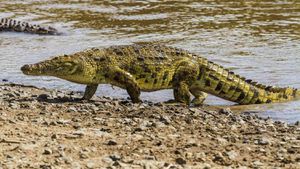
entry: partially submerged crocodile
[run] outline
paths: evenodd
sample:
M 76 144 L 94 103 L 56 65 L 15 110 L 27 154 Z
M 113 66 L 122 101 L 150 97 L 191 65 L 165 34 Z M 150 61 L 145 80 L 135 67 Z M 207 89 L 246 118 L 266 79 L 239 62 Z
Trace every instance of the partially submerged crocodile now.
M 94 48 L 73 54 L 60 56 L 38 63 L 30 65 L 24 65 L 21 69 L 25 75 L 40 75 L 53 76 L 73 82 L 87 85 L 83 99 L 89 99 L 95 94 L 98 84 L 111 84 L 126 89 L 131 99 L 135 103 L 140 102 L 140 91 L 154 91 L 164 89 L 173 89 L 174 93 L 175 101 L 190 104 L 190 93 L 195 97 L 192 102 L 196 105 L 202 104 L 208 93 L 240 104 L 256 104 L 288 101 L 300 96 L 300 91 L 289 87 L 283 88 L 262 85 L 235 74 L 219 65 L 197 55 L 181 49 L 161 45 L 147 44 L 133 44 L 135 45 L 115 46 L 102 49 Z
M 53 35 L 57 35 L 61 34 L 54 28 L 49 26 L 48 27 L 32 24 L 25 22 L 18 21 L 13 19 L 3 18 L 0 21 L 0 32 L 3 31 L 8 31 L 23 32 L 36 34 Z

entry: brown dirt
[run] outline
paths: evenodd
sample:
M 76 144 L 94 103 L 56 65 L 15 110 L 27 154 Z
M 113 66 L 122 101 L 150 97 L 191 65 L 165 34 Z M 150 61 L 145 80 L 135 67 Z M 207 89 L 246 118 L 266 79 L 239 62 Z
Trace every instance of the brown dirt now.
M 80 93 L 41 89 L 33 87 L 11 84 L 1 84 L 0 92 L 0 168 L 90 168 L 208 168 L 270 168 L 274 167 L 285 168 L 300 168 L 300 124 L 291 125 L 281 122 L 275 122 L 269 119 L 263 119 L 248 113 L 234 113 L 229 109 L 213 110 L 209 107 L 197 108 L 190 108 L 179 105 L 168 105 L 161 103 L 154 104 L 149 102 L 138 104 L 133 104 L 128 100 L 94 97 L 92 101 L 79 101 Z

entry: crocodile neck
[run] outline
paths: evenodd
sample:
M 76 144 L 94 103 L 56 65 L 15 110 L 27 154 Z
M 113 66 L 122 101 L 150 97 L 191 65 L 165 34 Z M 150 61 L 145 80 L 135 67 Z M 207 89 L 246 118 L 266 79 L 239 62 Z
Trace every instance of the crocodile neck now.
M 300 91 L 289 87 L 285 88 L 281 88 L 272 86 L 266 86 L 258 83 L 248 79 L 239 76 L 217 64 L 208 61 L 204 58 L 200 58 L 199 61 L 200 68 L 200 72 L 196 82 L 193 84 L 192 88 L 198 88 L 198 89 L 219 97 L 223 98 L 227 100 L 241 104 L 254 104 L 269 103 L 282 102 L 294 99 L 300 96 Z

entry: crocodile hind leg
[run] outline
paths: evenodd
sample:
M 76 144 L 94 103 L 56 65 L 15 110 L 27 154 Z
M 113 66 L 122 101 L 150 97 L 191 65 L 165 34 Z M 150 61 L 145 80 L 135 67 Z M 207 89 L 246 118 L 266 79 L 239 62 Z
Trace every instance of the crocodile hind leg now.
M 114 70 L 110 71 L 110 77 L 112 77 L 112 80 L 113 84 L 126 89 L 133 103 L 137 103 L 141 102 L 140 98 L 140 89 L 137 83 L 134 78 L 130 73 L 119 68 L 115 68 Z
M 205 100 L 207 98 L 208 94 L 200 90 L 194 89 L 190 89 L 190 91 L 195 98 L 192 100 L 192 104 L 195 106 L 201 106 Z
M 191 85 L 196 79 L 197 76 L 199 72 L 199 69 L 197 64 L 188 62 L 182 62 L 177 69 L 174 75 L 173 80 L 173 86 L 174 90 L 173 90 L 175 101 L 179 102 L 184 103 L 187 105 L 189 105 L 191 101 L 190 96 L 190 89 L 189 89 Z
M 82 99 L 85 100 L 90 100 L 95 93 L 97 89 L 98 85 L 99 84 L 94 84 L 92 85 L 87 85 L 85 91 L 84 95 Z
M 177 102 L 186 103 L 184 104 L 189 105 L 191 100 L 190 99 L 190 95 L 188 86 L 185 82 L 181 82 L 178 86 L 175 87 L 173 91 L 175 100 Z

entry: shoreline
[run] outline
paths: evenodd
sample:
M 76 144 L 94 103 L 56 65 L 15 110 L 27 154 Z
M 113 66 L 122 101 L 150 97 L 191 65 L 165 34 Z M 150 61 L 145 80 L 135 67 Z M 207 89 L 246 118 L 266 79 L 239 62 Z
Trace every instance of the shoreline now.
M 300 168 L 300 123 L 291 124 L 261 118 L 253 114 L 237 113 L 227 108 L 221 109 L 211 106 L 196 108 L 170 104 L 145 102 L 140 104 L 132 104 L 129 100 L 94 96 L 92 101 L 78 101 L 81 96 L 78 92 L 62 91 L 15 84 L 0 83 L 0 142 L 1 146 L 0 165 L 4 168 L 57 168 L 61 167 L 72 168 L 98 168 L 102 167 L 123 168 L 224 168 L 225 166 L 235 168 L 266 168 L 270 167 L 289 168 Z

